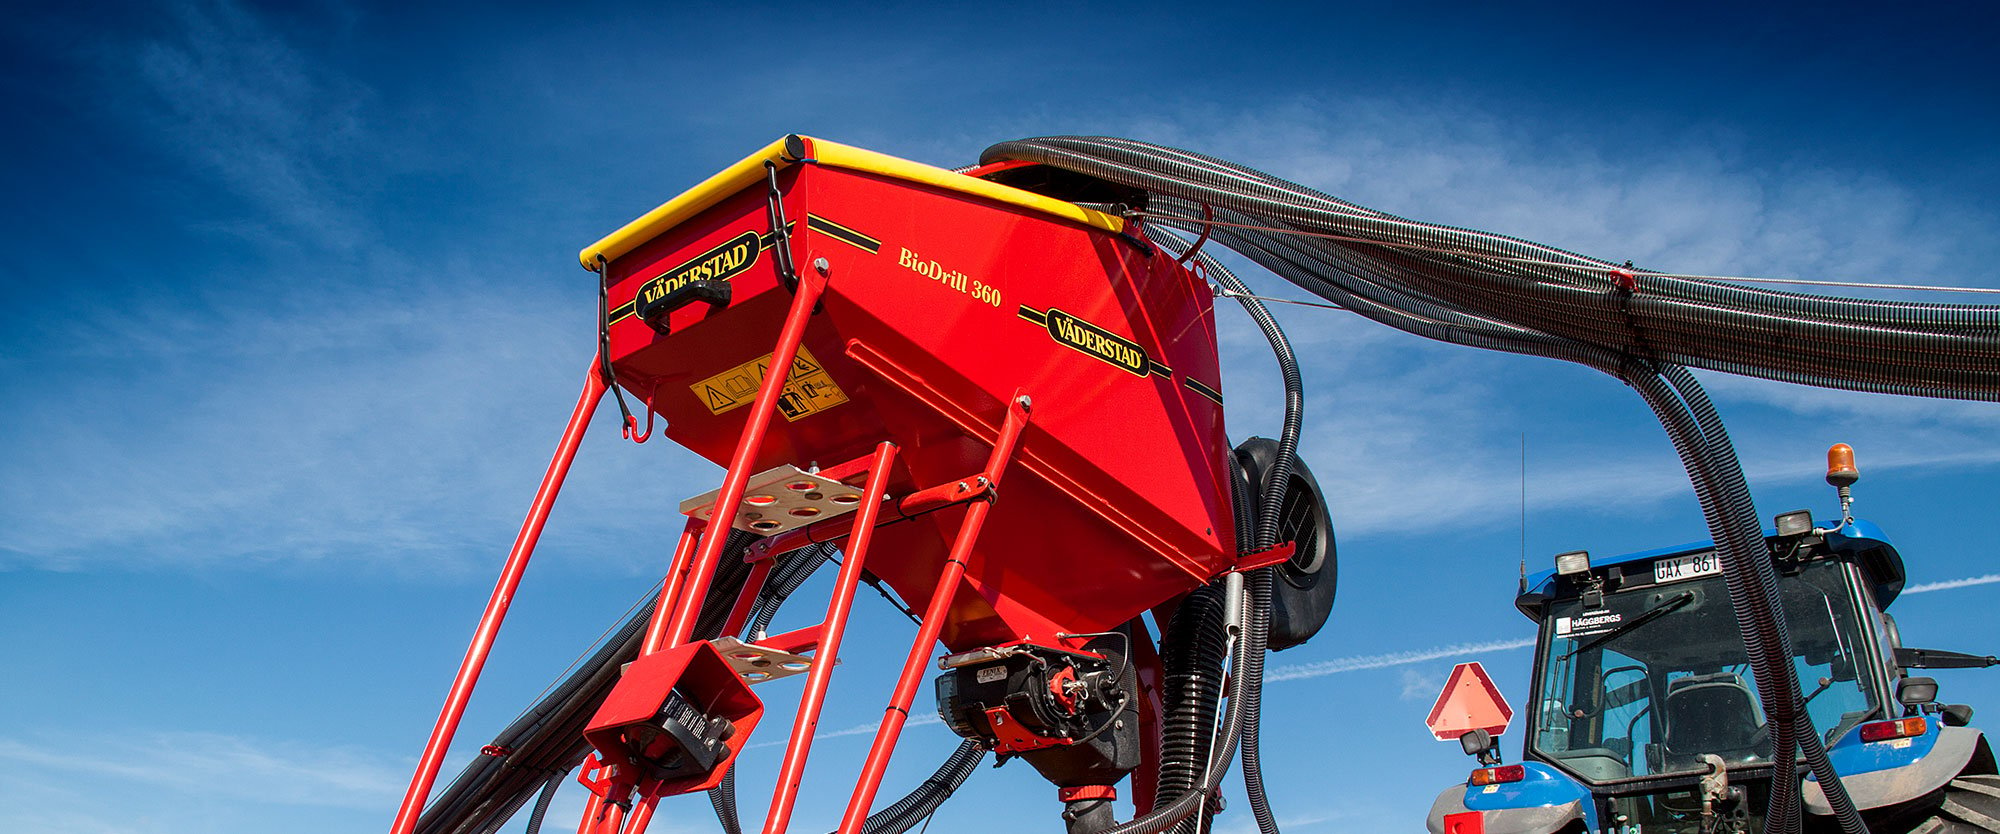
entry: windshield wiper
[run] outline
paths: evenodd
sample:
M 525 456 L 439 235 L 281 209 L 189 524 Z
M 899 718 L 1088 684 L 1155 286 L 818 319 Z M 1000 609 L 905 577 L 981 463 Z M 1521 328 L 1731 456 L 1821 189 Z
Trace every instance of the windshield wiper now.
M 1591 639 L 1557 658 L 1557 662 L 1564 661 L 1576 655 L 1601 645 L 1638 627 L 1659 618 L 1688 604 L 1696 597 L 1693 591 L 1686 591 L 1675 598 L 1665 601 L 1635 618 Z

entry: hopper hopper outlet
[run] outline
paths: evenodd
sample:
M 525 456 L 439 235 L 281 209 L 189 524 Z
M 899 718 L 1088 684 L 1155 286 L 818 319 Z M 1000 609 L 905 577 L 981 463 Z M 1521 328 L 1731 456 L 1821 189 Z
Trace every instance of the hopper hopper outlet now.
M 856 509 L 862 497 L 861 489 L 808 472 L 792 465 L 782 465 L 757 474 L 750 479 L 743 499 L 730 518 L 731 527 L 742 531 L 768 536 L 850 513 Z M 709 521 L 721 492 L 717 489 L 683 501 L 679 507 L 682 514 Z

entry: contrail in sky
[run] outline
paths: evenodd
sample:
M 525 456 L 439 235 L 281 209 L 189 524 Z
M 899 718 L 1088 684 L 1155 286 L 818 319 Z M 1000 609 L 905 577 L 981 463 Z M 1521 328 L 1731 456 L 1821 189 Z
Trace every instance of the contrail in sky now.
M 1428 649 L 1344 657 L 1313 663 L 1274 667 L 1266 675 L 1267 682 L 1317 678 L 1345 672 L 1389 667 L 1454 657 L 1525 648 L 1534 644 L 1533 638 L 1456 644 Z M 1927 583 L 1905 587 L 1903 594 L 1921 593 L 2000 583 L 2000 573 Z
M 1919 584 L 1906 587 L 1901 593 L 1905 594 L 1921 593 L 1996 583 L 2000 583 L 2000 574 L 1987 574 L 1987 575 Z
M 869 722 L 841 729 L 816 732 L 813 737 L 815 740 L 877 733 L 879 722 Z M 934 712 L 918 711 L 910 715 L 904 726 L 913 727 L 942 723 L 942 719 Z M 784 746 L 788 741 L 780 740 L 745 745 L 745 749 Z
M 1266 682 L 1312 679 L 1347 672 L 1390 667 L 1448 658 L 1527 648 L 1535 644 L 1533 637 L 1520 639 L 1462 643 L 1423 649 L 1368 655 L 1357 655 L 1310 663 L 1273 667 L 1265 675 Z M 1902 594 L 1921 593 L 2000 583 L 2000 573 L 1927 583 L 1906 587 Z M 815 734 L 815 740 L 875 733 L 878 724 L 872 722 L 835 730 L 823 731 Z M 934 713 L 919 712 L 911 715 L 906 727 L 942 723 Z M 751 748 L 778 746 L 784 742 L 772 741 L 747 746 Z
M 1346 672 L 1403 665 L 1451 657 L 1525 648 L 1534 644 L 1534 638 L 1456 644 L 1428 649 L 1346 657 L 1312 663 L 1274 667 L 1264 676 L 1267 682 L 1316 678 Z

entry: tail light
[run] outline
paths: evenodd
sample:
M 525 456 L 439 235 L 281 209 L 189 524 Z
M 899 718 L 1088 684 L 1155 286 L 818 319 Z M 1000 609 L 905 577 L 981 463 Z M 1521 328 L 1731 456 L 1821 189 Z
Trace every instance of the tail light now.
M 1910 717 L 1897 720 L 1873 722 L 1861 725 L 1859 732 L 1862 742 L 1876 742 L 1923 735 L 1927 730 L 1925 719 L 1921 717 Z
M 1476 769 L 1470 773 L 1469 786 L 1481 786 L 1515 782 L 1525 780 L 1525 766 L 1518 765 L 1501 766 Z

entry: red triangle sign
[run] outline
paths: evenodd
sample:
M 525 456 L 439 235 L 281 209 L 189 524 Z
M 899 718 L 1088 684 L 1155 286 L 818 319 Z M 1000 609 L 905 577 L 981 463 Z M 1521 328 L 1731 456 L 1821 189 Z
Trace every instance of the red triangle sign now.
M 1425 723 L 1437 740 L 1453 740 L 1474 729 L 1484 729 L 1497 736 L 1505 730 L 1514 714 L 1481 664 L 1476 661 L 1455 665 L 1436 703 L 1430 710 Z

